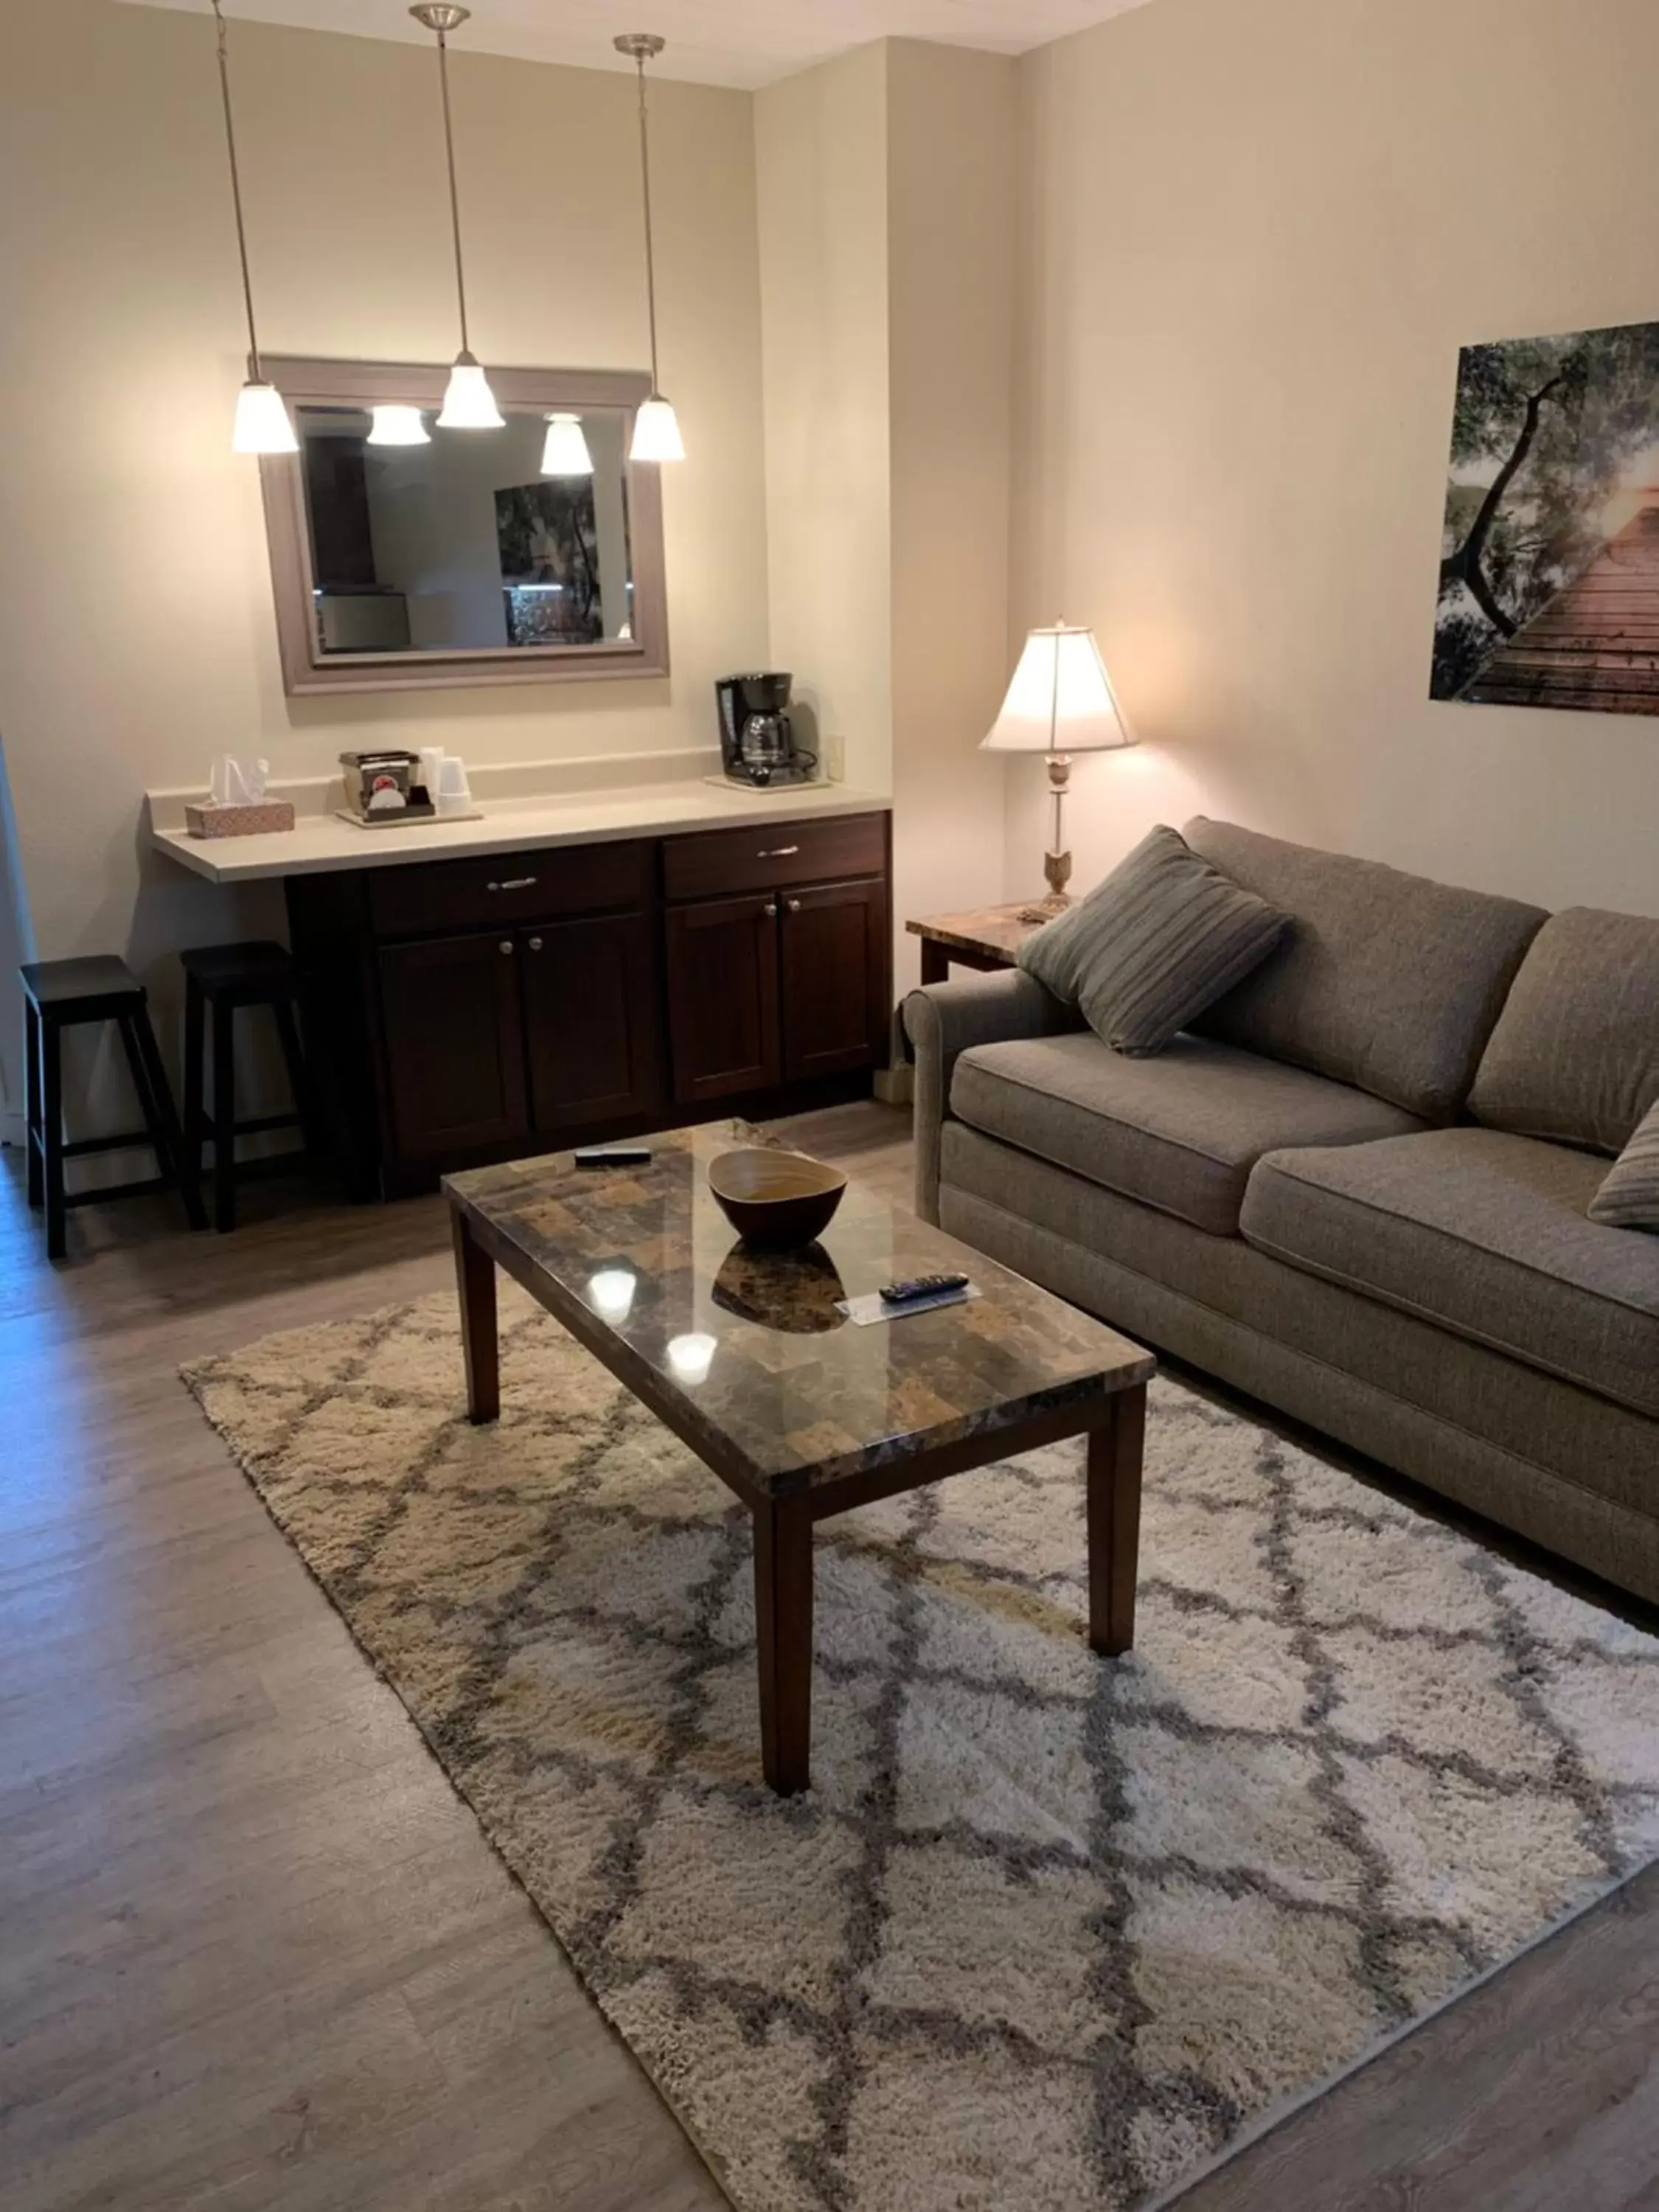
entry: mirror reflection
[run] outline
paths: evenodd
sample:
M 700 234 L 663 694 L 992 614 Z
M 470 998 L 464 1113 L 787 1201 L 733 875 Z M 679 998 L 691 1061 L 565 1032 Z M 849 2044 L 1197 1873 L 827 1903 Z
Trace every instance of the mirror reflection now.
M 430 412 L 313 404 L 296 408 L 310 546 L 314 619 L 319 656 L 596 647 L 633 638 L 633 582 L 626 457 L 629 416 L 623 409 L 591 409 L 551 419 L 544 411 L 507 411 L 505 428 L 489 433 L 439 430 Z M 592 470 L 580 473 L 585 448 Z

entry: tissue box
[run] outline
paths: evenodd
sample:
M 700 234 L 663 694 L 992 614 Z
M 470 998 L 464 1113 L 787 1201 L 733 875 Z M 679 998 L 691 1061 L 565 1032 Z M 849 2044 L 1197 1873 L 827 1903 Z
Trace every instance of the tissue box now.
M 210 803 L 185 805 L 186 831 L 192 837 L 208 839 L 292 830 L 296 824 L 293 802 L 267 799 L 258 803 L 221 805 Z

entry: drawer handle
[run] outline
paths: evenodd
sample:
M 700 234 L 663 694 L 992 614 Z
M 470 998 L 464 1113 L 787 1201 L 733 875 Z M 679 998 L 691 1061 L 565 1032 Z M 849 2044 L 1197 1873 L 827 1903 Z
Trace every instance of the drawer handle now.
M 763 914 L 767 918 L 776 918 L 779 910 L 777 904 L 775 901 L 765 903 L 763 908 Z
M 534 887 L 538 880 L 534 874 L 489 882 L 486 887 L 491 893 L 513 891 Z
M 763 860 L 795 856 L 801 851 L 799 844 L 792 844 L 786 847 L 761 850 L 757 856 Z
M 529 949 L 533 952 L 539 952 L 543 948 L 544 939 L 539 936 L 533 936 L 529 939 L 528 943 Z
M 500 942 L 499 950 L 503 956 L 509 957 L 513 954 L 514 947 L 512 940 L 506 939 Z
M 802 909 L 802 902 L 799 898 L 792 897 L 787 901 L 787 911 L 793 914 L 799 914 Z

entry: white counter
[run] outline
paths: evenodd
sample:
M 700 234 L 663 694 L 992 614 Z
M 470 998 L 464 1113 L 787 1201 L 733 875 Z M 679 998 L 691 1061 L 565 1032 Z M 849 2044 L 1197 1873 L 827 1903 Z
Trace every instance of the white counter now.
M 151 843 L 187 868 L 215 883 L 232 883 L 629 838 L 880 811 L 891 805 L 890 797 L 840 784 L 808 785 L 763 793 L 696 779 L 481 800 L 482 819 L 422 822 L 385 830 L 362 830 L 330 812 L 301 812 L 293 831 L 216 840 L 191 838 L 183 828 L 183 800 L 204 794 L 158 792 L 146 795 Z

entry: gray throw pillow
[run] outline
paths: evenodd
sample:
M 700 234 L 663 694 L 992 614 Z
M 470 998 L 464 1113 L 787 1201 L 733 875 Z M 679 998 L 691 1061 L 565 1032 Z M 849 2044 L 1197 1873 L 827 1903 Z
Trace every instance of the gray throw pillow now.
M 1606 1225 L 1659 1231 L 1659 1100 L 1656 1100 L 1593 1198 L 1588 1209 L 1589 1219 Z
M 1024 942 L 1018 962 L 1065 1004 L 1075 1005 L 1103 1042 L 1128 1057 L 1152 1055 L 1266 957 L 1278 941 L 1291 918 L 1237 884 L 1193 851 L 1174 829 L 1157 826 L 1086 898 Z

